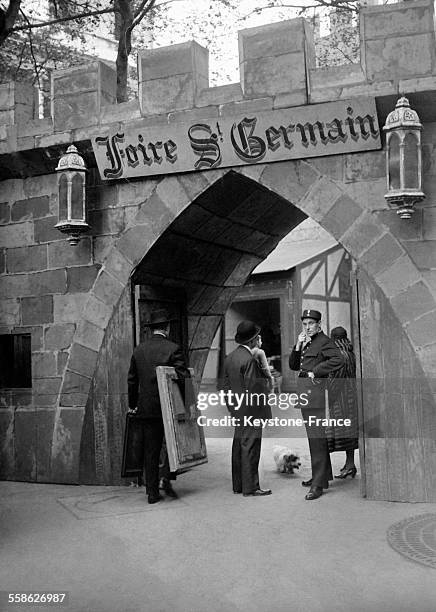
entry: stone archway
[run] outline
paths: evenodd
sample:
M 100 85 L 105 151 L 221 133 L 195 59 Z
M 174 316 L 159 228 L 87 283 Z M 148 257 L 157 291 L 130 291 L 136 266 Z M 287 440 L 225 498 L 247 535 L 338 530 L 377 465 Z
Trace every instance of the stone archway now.
M 372 219 L 370 213 L 347 194 L 347 190 L 341 182 L 319 172 L 311 163 L 303 161 L 277 163 L 169 177 L 140 183 L 148 195 L 141 205 L 136 216 L 111 249 L 90 294 L 76 332 L 63 382 L 53 441 L 52 466 L 69 481 L 77 481 L 81 428 L 85 406 L 89 396 L 94 371 L 106 329 L 128 284 L 133 269 L 150 275 L 161 259 L 159 244 L 162 239 L 173 241 L 176 233 L 187 243 L 200 239 L 194 226 L 210 223 L 218 216 L 223 224 L 223 233 L 230 222 L 234 232 L 233 255 L 229 256 L 227 247 L 213 239 L 203 240 L 204 248 L 197 253 L 204 253 L 214 245 L 217 258 L 225 257 L 226 265 L 215 269 L 216 278 L 221 274 L 221 281 L 213 280 L 214 261 L 198 269 L 201 274 L 207 270 L 210 282 L 203 283 L 191 278 L 191 283 L 199 285 L 193 295 L 198 304 L 213 301 L 214 307 L 210 312 L 196 311 L 192 302 L 190 347 L 197 368 L 200 372 L 219 317 L 250 272 L 274 247 L 280 239 L 307 216 L 312 217 L 347 249 L 384 295 L 401 322 L 404 299 L 410 299 L 410 292 L 419 292 L 423 284 L 420 275 L 402 246 L 386 227 Z M 390 278 L 402 264 L 409 268 L 408 285 L 397 284 L 393 293 Z M 67 429 L 61 415 L 67 406 L 78 414 L 76 427 Z M 245 236 L 258 232 L 258 242 L 251 237 L 251 247 L 238 247 L 244 235 L 245 228 Z M 234 209 L 225 201 L 230 195 L 239 203 Z M 227 214 L 219 214 L 219 192 Z M 277 213 L 276 224 L 268 218 L 268 209 Z M 261 231 L 269 224 L 265 220 L 270 223 L 270 234 Z M 250 220 L 247 211 L 254 212 L 255 221 Z M 412 336 L 410 344 L 420 356 Z M 120 186 L 120 199 L 127 188 Z M 238 208 L 242 222 L 238 222 Z

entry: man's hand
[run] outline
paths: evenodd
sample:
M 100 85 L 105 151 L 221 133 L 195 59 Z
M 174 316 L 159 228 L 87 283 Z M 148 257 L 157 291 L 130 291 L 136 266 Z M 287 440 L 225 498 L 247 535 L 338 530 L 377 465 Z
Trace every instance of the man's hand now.
M 137 412 L 137 407 L 133 408 L 129 408 L 128 413 L 129 414 L 136 414 Z
M 296 349 L 299 351 L 306 340 L 306 334 L 303 330 L 299 335 L 297 340 L 297 344 Z

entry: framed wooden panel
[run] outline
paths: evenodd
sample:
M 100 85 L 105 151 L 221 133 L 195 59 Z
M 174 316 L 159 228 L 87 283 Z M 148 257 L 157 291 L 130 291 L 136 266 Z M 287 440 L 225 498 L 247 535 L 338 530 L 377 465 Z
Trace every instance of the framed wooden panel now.
M 172 471 L 182 472 L 190 468 L 208 462 L 203 428 L 197 424 L 198 411 L 195 403 L 191 408 L 190 415 L 186 415 L 184 404 L 175 369 L 167 366 L 158 366 L 156 370 L 161 404 L 170 469 Z M 186 384 L 193 384 L 190 394 L 194 400 L 197 396 L 194 377 L 194 371 L 190 367 L 191 379 L 187 379 Z
M 144 463 L 143 432 L 142 419 L 131 413 L 127 413 L 126 417 L 123 448 L 121 475 L 122 478 L 130 478 L 141 477 L 143 473 Z

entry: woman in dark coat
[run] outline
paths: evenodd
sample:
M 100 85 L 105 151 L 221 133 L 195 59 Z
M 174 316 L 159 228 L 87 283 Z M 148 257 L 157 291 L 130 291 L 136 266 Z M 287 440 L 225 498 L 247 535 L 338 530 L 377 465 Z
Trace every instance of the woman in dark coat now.
M 356 360 L 352 345 L 347 336 L 346 330 L 342 327 L 337 327 L 332 330 L 330 335 L 346 361 L 341 368 L 330 374 L 329 389 L 329 416 L 333 419 L 350 419 L 352 424 L 348 427 L 333 427 L 327 428 L 326 433 L 328 441 L 329 452 L 346 451 L 346 463 L 335 478 L 344 479 L 348 476 L 355 477 L 357 471 L 354 461 L 354 452 L 358 447 L 357 397 L 356 382 Z

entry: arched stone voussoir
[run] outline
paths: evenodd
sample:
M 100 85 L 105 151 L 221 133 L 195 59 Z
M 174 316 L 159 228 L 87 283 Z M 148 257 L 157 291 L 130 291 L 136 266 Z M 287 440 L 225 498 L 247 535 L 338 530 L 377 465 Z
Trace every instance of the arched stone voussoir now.
M 315 182 L 320 178 L 321 174 L 315 168 L 305 161 L 299 160 L 295 161 L 289 161 L 277 162 L 265 165 L 264 169 L 258 180 L 260 184 L 297 206 L 307 193 Z

